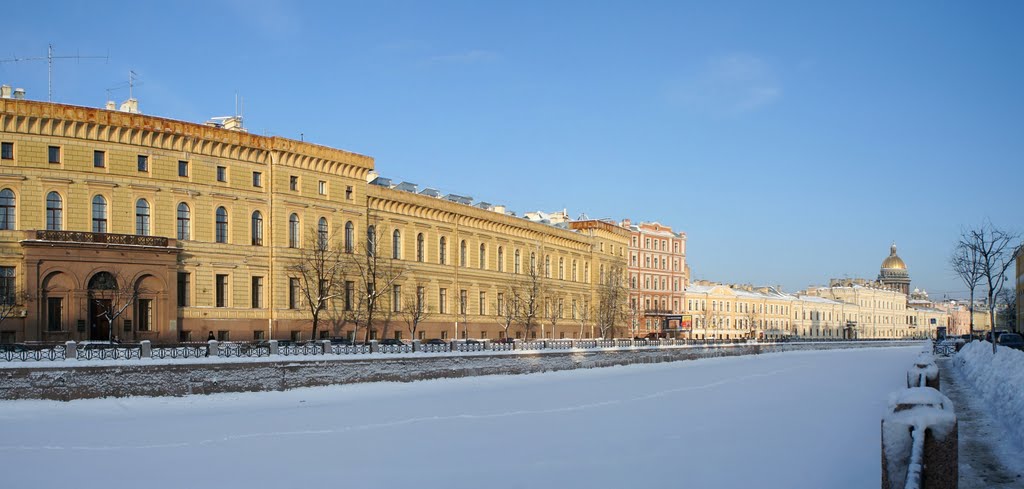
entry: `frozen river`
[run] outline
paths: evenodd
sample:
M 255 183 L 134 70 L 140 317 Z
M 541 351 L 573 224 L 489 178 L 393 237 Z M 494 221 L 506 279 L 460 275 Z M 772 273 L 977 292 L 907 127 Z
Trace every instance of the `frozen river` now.
M 326 387 L 280 392 L 164 398 L 99 399 L 69 402 L 0 401 L 0 460 L 6 487 L 135 487 L 158 488 L 240 487 L 595 488 L 654 487 L 733 488 L 876 488 L 880 482 L 879 424 L 889 393 L 903 387 L 904 375 L 921 347 L 905 347 L 785 353 L 517 376 L 493 376 L 396 384 L 392 383 Z

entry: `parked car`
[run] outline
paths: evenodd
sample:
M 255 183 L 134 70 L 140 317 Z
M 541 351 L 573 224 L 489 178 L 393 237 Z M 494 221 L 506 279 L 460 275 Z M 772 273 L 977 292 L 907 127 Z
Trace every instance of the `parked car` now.
M 471 339 L 466 339 L 465 342 L 467 344 L 479 344 L 484 342 L 481 340 L 472 339 L 470 338 Z
M 381 345 L 403 345 L 405 344 L 402 340 L 393 338 L 387 338 L 379 340 L 378 344 Z
M 350 338 L 344 337 L 330 337 L 329 340 L 331 344 L 338 345 L 353 345 L 354 343 Z
M 433 338 L 427 340 L 423 342 L 423 344 L 430 345 L 445 345 L 449 343 L 445 340 L 438 338 Z
M 507 337 L 503 338 L 499 338 L 492 341 L 495 343 L 514 343 L 514 339 Z
M 1004 330 L 996 330 L 994 333 L 996 342 L 997 342 L 1001 335 L 1010 331 Z M 984 340 L 988 342 L 993 342 L 992 336 L 993 332 L 991 331 L 985 333 Z
M 1024 351 L 1024 338 L 1019 334 L 1006 332 L 998 336 L 997 343 L 998 345 L 1020 350 Z

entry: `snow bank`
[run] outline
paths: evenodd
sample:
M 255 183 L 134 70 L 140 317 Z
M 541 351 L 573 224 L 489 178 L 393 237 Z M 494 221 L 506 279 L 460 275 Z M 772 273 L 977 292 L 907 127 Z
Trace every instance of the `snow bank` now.
M 991 343 L 976 341 L 967 344 L 955 357 L 954 364 L 958 371 L 968 380 L 971 388 L 983 402 L 984 406 L 992 406 L 994 417 L 1002 421 L 1003 426 L 1007 431 L 1007 435 L 1018 448 L 1024 447 L 1024 352 L 1004 347 L 998 347 L 998 352 L 993 356 Z

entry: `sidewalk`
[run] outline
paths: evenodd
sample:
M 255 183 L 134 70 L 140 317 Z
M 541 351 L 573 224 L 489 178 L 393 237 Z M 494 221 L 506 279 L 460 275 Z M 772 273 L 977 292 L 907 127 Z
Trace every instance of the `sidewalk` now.
M 970 392 L 954 366 L 951 358 L 935 358 L 940 370 L 942 392 L 953 401 L 959 422 L 959 489 L 1012 488 L 1024 489 L 1024 457 L 1019 453 L 1014 452 L 1005 436 L 1003 428 Z

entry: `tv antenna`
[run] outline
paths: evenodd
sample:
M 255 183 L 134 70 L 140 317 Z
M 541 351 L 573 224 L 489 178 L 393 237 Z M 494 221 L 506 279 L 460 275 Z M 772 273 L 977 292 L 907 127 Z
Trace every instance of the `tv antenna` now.
M 0 60 L 0 63 L 34 61 L 39 61 L 46 60 L 48 65 L 48 101 L 52 102 L 52 94 L 53 62 L 57 59 L 74 59 L 78 60 L 85 59 L 103 59 L 109 61 L 109 55 L 105 56 L 84 56 L 79 54 L 73 55 L 66 55 L 58 56 L 54 55 L 54 47 L 50 42 L 46 56 L 28 57 L 19 57 L 15 56 L 11 58 Z
M 129 70 L 128 81 L 106 89 L 107 95 L 107 100 L 111 99 L 112 92 L 126 88 L 129 90 L 129 99 L 133 99 L 133 93 L 134 87 L 142 86 L 145 82 L 137 82 L 139 77 L 133 70 Z

